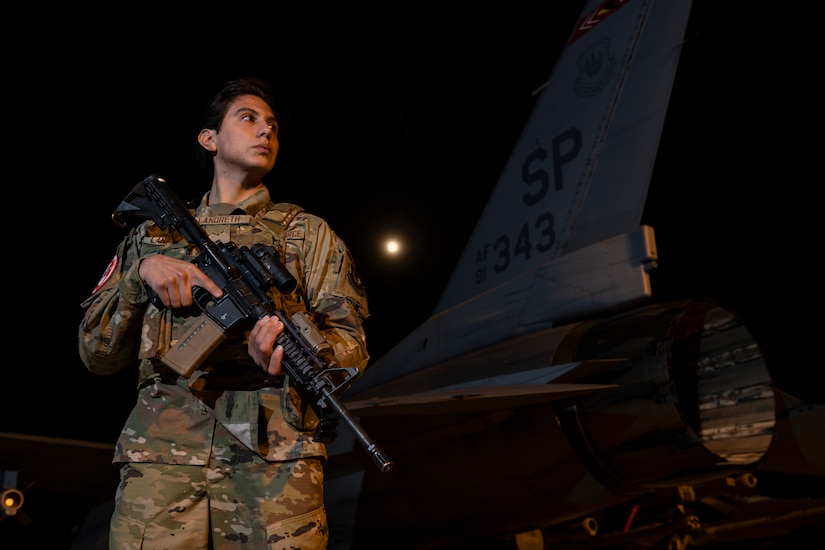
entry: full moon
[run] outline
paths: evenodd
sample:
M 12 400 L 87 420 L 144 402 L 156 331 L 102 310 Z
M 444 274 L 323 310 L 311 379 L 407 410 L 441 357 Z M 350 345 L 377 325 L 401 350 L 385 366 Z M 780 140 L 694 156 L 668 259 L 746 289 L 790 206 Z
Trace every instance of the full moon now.
M 393 239 L 391 239 L 386 242 L 385 247 L 386 250 L 390 255 L 394 255 L 400 252 L 400 246 L 399 242 Z

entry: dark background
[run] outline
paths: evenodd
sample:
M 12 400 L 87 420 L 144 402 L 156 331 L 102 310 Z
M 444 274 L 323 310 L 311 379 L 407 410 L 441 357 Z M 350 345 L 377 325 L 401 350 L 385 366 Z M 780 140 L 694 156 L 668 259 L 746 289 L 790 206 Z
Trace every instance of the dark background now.
M 6 240 L 7 356 L 1 394 L 6 404 L 0 431 L 113 442 L 134 401 L 136 373 L 130 369 L 110 376 L 91 375 L 79 360 L 76 341 L 81 301 L 91 293 L 124 232 L 110 221 L 110 213 L 136 182 L 160 172 L 182 198 L 198 198 L 210 185 L 194 163 L 198 118 L 206 101 L 224 80 L 249 74 L 269 80 L 278 95 L 282 145 L 275 169 L 266 180 L 275 200 L 295 202 L 326 219 L 350 246 L 368 292 L 372 316 L 366 326 L 372 357 L 378 358 L 429 316 L 535 102 L 531 93 L 549 78 L 556 58 L 584 5 L 580 1 L 548 4 L 539 11 L 507 5 L 446 14 L 438 10 L 397 5 L 392 13 L 339 7 L 287 11 L 274 7 L 175 16 L 127 9 L 119 14 L 50 11 L 46 28 L 9 20 L 28 32 L 8 48 L 6 129 L 7 201 Z M 804 397 L 814 398 L 809 376 L 815 354 L 809 317 L 821 303 L 817 287 L 816 234 L 812 232 L 817 157 L 812 145 L 820 114 L 818 81 L 821 59 L 805 44 L 804 17 L 774 3 L 766 7 L 695 0 L 643 222 L 655 227 L 660 261 L 653 275 L 654 300 L 707 295 L 739 312 L 762 344 L 778 384 Z M 406 253 L 390 260 L 380 246 L 389 232 L 404 239 Z

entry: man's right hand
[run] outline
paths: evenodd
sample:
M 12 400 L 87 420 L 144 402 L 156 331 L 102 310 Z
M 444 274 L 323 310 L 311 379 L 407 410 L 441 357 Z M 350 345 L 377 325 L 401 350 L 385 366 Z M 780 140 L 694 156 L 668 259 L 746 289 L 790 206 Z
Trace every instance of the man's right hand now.
M 139 277 L 153 290 L 165 307 L 172 308 L 188 307 L 193 305 L 194 301 L 192 289 L 197 286 L 207 291 L 216 298 L 220 298 L 223 294 L 221 288 L 211 279 L 194 263 L 164 255 L 157 254 L 142 258 L 138 271 Z

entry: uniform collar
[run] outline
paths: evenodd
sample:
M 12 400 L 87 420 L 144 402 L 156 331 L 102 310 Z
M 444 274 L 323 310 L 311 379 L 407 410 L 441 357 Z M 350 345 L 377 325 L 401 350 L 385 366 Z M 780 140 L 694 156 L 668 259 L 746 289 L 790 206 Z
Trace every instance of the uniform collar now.
M 201 217 L 234 214 L 247 214 L 253 216 L 270 203 L 270 195 L 267 187 L 263 186 L 250 196 L 236 205 L 218 205 L 214 208 L 208 204 L 209 192 L 205 193 L 196 211 L 196 216 Z

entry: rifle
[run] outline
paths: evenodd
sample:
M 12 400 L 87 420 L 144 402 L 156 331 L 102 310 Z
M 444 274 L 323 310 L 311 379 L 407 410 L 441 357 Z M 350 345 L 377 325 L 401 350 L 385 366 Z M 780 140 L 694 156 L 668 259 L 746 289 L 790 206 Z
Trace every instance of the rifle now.
M 162 228 L 170 227 L 179 231 L 190 244 L 197 246 L 200 252 L 193 262 L 224 291 L 219 300 L 200 287 L 193 287 L 193 299 L 202 312 L 200 320 L 160 359 L 168 366 L 187 378 L 217 346 L 226 339 L 226 333 L 243 321 L 252 323 L 265 316 L 278 316 L 285 328 L 275 341 L 285 350 L 282 366 L 297 390 L 312 406 L 321 421 L 321 435 L 315 438 L 322 440 L 324 423 L 333 413 L 346 424 L 383 472 L 388 472 L 393 463 L 375 444 L 336 396 L 347 389 L 359 371 L 356 367 L 344 368 L 335 365 L 331 347 L 305 311 L 290 316 L 277 308 L 267 292 L 273 286 L 281 292 L 291 292 L 298 284 L 280 261 L 278 252 L 273 246 L 258 244 L 249 247 L 212 241 L 191 213 L 158 174 L 153 174 L 135 186 L 111 216 L 120 227 L 125 227 L 127 215 L 137 219 L 151 219 Z

